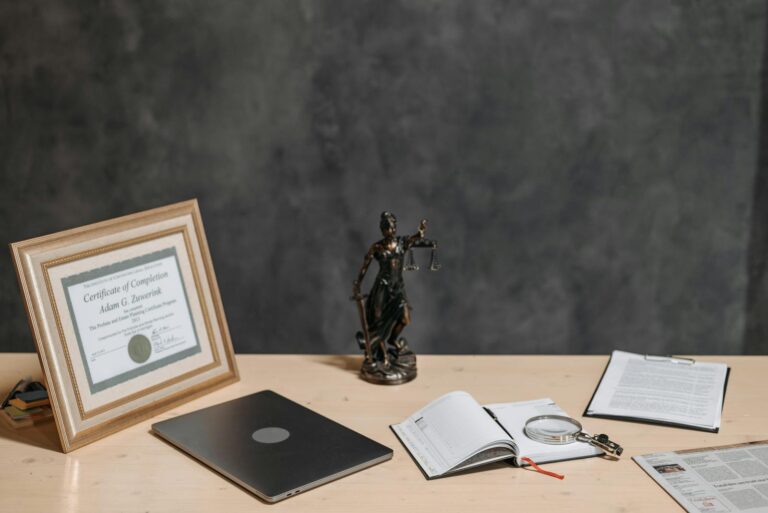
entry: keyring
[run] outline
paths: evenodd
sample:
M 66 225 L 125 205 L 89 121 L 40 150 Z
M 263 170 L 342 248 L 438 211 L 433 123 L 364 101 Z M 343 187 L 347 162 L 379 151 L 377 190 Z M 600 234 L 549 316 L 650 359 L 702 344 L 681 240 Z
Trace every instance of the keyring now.
M 621 456 L 623 448 L 609 439 L 608 435 L 602 434 L 593 436 L 583 431 L 582 425 L 576 420 L 569 417 L 557 415 L 541 415 L 530 418 L 526 423 L 524 429 L 526 436 L 535 441 L 552 445 L 562 445 L 577 442 L 588 443 L 612 455 Z

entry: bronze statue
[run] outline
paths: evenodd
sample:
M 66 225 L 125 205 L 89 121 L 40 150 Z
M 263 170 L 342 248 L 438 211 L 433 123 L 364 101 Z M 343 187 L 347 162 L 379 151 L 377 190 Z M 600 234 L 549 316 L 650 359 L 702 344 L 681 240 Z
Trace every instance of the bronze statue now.
M 413 247 L 433 248 L 429 270 L 437 271 L 440 267 L 436 255 L 437 242 L 424 237 L 428 221 L 422 220 L 416 234 L 408 236 L 396 236 L 397 220 L 393 214 L 385 211 L 381 214 L 380 227 L 383 238 L 372 245 L 365 256 L 363 264 L 353 285 L 353 299 L 357 304 L 363 330 L 356 334 L 358 344 L 365 353 L 365 358 L 360 372 L 363 379 L 375 384 L 401 384 L 414 379 L 417 373 L 416 356 L 409 348 L 405 339 L 400 334 L 410 322 L 410 307 L 407 299 L 403 277 L 403 270 L 418 270 L 413 255 Z M 360 287 L 370 264 L 375 257 L 380 266 L 369 294 L 361 295 Z

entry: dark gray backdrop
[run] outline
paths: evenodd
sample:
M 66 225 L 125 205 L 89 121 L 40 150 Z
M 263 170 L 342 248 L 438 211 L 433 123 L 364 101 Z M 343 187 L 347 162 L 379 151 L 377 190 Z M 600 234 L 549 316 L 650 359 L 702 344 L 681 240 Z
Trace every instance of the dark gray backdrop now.
M 0 11 L 0 241 L 11 242 L 193 197 L 199 199 L 235 347 L 238 352 L 352 352 L 358 321 L 348 294 L 366 247 L 378 237 L 378 214 L 386 208 L 397 213 L 402 231 L 414 231 L 421 216 L 430 219 L 429 235 L 440 240 L 443 270 L 407 275 L 414 322 L 405 333 L 418 353 L 605 353 L 615 347 L 638 351 L 693 353 L 764 352 L 768 301 L 763 292 L 768 197 L 765 109 L 761 111 L 766 27 L 765 1 L 467 1 L 319 0 L 123 1 L 1 0 Z M 10 257 L 0 267 L 0 351 L 33 351 Z

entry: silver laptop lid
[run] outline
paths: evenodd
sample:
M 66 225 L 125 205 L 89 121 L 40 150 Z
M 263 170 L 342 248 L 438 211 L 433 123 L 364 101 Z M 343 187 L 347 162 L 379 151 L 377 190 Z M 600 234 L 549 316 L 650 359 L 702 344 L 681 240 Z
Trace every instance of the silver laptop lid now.
M 392 450 L 270 390 L 266 390 L 154 424 L 151 429 L 159 436 L 265 500 L 274 502 L 392 458 Z

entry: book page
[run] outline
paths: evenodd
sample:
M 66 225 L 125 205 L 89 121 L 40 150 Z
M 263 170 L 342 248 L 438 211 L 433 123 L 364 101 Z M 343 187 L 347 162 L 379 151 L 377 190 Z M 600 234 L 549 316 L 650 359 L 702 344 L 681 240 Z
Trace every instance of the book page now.
M 402 423 L 392 426 L 392 428 L 428 476 L 433 477 L 444 474 L 482 450 L 500 443 L 511 446 L 511 439 L 472 396 L 465 392 L 457 391 L 444 395 L 412 415 Z
M 679 363 L 673 359 L 648 360 L 642 355 L 618 351 L 614 351 L 602 380 L 587 410 L 587 414 L 609 415 L 656 420 L 712 429 L 720 427 L 721 414 L 727 369 L 727 364 L 699 362 L 693 364 Z
M 542 463 L 600 455 L 603 451 L 584 442 L 575 442 L 570 444 L 558 445 L 547 444 L 535 441 L 527 437 L 524 432 L 524 426 L 530 418 L 541 415 L 552 415 L 569 416 L 556 403 L 548 398 L 531 401 L 486 405 L 506 431 L 511 435 L 517 447 L 516 463 L 520 466 L 520 458 L 527 457 L 537 463 Z
M 747 511 L 755 513 L 768 513 L 768 441 L 758 441 L 727 446 L 658 453 L 632 457 L 637 463 L 688 512 L 730 512 Z

